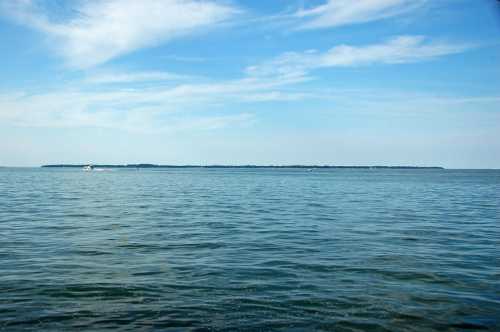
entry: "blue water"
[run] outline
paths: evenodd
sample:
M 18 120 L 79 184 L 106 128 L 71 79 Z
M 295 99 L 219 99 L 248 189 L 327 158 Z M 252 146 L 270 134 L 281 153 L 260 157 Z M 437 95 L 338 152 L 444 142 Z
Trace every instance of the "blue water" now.
M 500 171 L 445 170 L 318 170 L 311 172 L 299 169 L 184 169 L 90 172 L 73 169 L 8 169 L 0 169 L 0 331 L 101 331 L 105 330 L 130 331 L 434 331 L 500 330 Z

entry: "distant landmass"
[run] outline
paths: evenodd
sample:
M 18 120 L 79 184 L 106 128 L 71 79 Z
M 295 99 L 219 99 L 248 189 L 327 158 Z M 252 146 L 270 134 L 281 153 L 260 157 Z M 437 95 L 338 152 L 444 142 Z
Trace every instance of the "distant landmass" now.
M 141 168 L 285 168 L 308 169 L 445 169 L 442 167 L 402 166 L 347 166 L 325 165 L 168 165 L 146 164 L 127 164 L 123 165 L 101 164 L 92 164 L 93 167 L 98 168 L 130 168 L 134 169 Z M 82 168 L 89 164 L 53 164 L 49 165 L 40 166 L 47 168 Z

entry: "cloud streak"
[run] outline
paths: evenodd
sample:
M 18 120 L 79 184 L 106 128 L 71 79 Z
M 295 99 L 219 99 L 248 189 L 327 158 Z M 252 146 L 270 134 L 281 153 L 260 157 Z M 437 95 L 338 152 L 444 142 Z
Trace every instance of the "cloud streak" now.
M 120 0 L 90 1 L 78 2 L 76 7 L 72 9 L 76 14 L 62 22 L 51 20 L 48 14 L 41 3 L 34 0 L 25 0 L 16 2 L 8 1 L 2 2 L 3 11 L 21 23 L 32 27 L 46 34 L 56 46 L 56 52 L 64 58 L 69 66 L 80 69 L 92 67 L 106 62 L 117 57 L 142 48 L 151 47 L 178 37 L 188 35 L 212 27 L 230 18 L 240 12 L 238 8 L 212 1 L 182 0 Z
M 145 71 L 141 72 L 124 73 L 112 72 L 100 72 L 89 75 L 85 78 L 85 82 L 91 84 L 123 84 L 143 82 L 175 81 L 184 80 L 190 78 L 190 76 L 182 75 L 177 74 L 168 72 L 160 71 Z
M 76 84 L 72 88 L 32 94 L 24 92 L 0 94 L 0 121 L 22 126 L 49 127 L 101 127 L 146 132 L 196 130 L 213 130 L 234 125 L 241 125 L 253 123 L 252 113 L 243 113 L 235 109 L 228 114 L 217 111 L 222 104 L 225 108 L 244 103 L 254 103 L 274 101 L 303 99 L 306 95 L 279 91 L 282 87 L 300 82 L 304 78 L 277 77 L 264 79 L 245 77 L 240 79 L 201 83 L 194 82 L 164 86 L 135 87 L 135 83 L 153 81 L 164 73 L 145 72 L 123 74 L 114 73 L 117 76 L 94 76 L 95 84 L 85 81 L 83 85 Z M 124 85 L 117 86 L 116 81 Z
M 199 78 L 161 71 L 129 72 L 124 73 L 99 71 L 92 73 L 82 81 L 78 81 L 69 88 L 33 94 L 19 93 L 0 94 L 0 120 L 22 126 L 66 127 L 85 126 L 112 128 L 146 132 L 186 130 L 215 129 L 252 122 L 252 115 L 238 110 L 244 104 L 258 105 L 258 103 L 296 101 L 311 99 L 329 98 L 338 103 L 351 104 L 356 97 L 343 98 L 331 92 L 325 93 L 316 89 L 308 90 L 303 86 L 298 90 L 290 89 L 312 79 L 311 72 L 323 68 L 365 66 L 379 64 L 396 64 L 416 62 L 465 51 L 471 46 L 428 41 L 422 36 L 400 36 L 382 43 L 362 46 L 339 45 L 325 52 L 313 51 L 287 53 L 256 66 L 248 67 L 245 74 L 239 79 L 210 81 L 206 78 Z
M 110 128 L 142 133 L 175 132 L 190 130 L 215 130 L 231 126 L 237 126 L 249 124 L 253 121 L 253 115 L 249 113 L 236 112 L 228 114 L 196 112 L 196 107 L 186 99 L 173 101 L 169 99 L 170 91 L 164 91 L 162 96 L 155 99 L 150 97 L 161 92 L 158 90 L 93 92 L 81 90 L 67 91 L 62 90 L 49 93 L 31 94 L 22 93 L 15 95 L 10 94 L 0 95 L 0 120 L 4 123 L 10 123 L 18 126 L 64 128 L 85 127 Z M 183 108 L 183 112 L 178 112 L 179 107 Z
M 269 76 L 278 75 L 299 76 L 304 75 L 313 70 L 321 68 L 344 67 L 353 67 L 366 66 L 380 64 L 394 64 L 411 63 L 430 60 L 447 55 L 461 53 L 473 47 L 472 45 L 462 44 L 455 44 L 443 42 L 435 42 L 427 41 L 425 37 L 421 36 L 399 36 L 383 43 L 364 46 L 356 46 L 342 45 L 336 46 L 325 52 L 319 52 L 316 50 L 311 50 L 303 52 L 288 52 L 268 62 L 255 66 L 251 66 L 246 69 L 247 73 L 252 76 Z
M 345 0 L 328 0 L 325 4 L 309 9 L 298 10 L 293 16 L 306 19 L 306 22 L 300 25 L 298 29 L 316 29 L 363 23 L 384 19 L 400 15 L 416 9 L 424 4 L 427 0 L 365 0 L 361 1 Z

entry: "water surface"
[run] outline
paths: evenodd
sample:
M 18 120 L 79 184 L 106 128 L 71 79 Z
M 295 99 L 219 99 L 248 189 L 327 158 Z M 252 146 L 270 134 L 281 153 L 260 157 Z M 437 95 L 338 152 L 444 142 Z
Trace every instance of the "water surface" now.
M 276 331 L 457 331 L 500 330 L 500 171 L 446 170 L 319 170 L 311 172 L 301 169 L 213 169 L 121 170 L 98 172 L 84 172 L 78 169 L 8 169 L 0 169 L 0 330 L 11 331 L 113 330 L 126 331 Z

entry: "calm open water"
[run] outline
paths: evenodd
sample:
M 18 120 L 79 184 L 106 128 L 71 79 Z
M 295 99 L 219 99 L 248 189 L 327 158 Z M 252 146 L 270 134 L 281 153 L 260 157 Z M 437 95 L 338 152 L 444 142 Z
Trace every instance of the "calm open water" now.
M 242 331 L 435 331 L 500 330 L 500 171 L 446 170 L 335 170 L 212 169 L 122 170 L 99 172 L 84 172 L 78 169 L 7 169 L 0 169 L 0 331 L 66 331 L 70 330 L 165 331 L 209 330 Z

